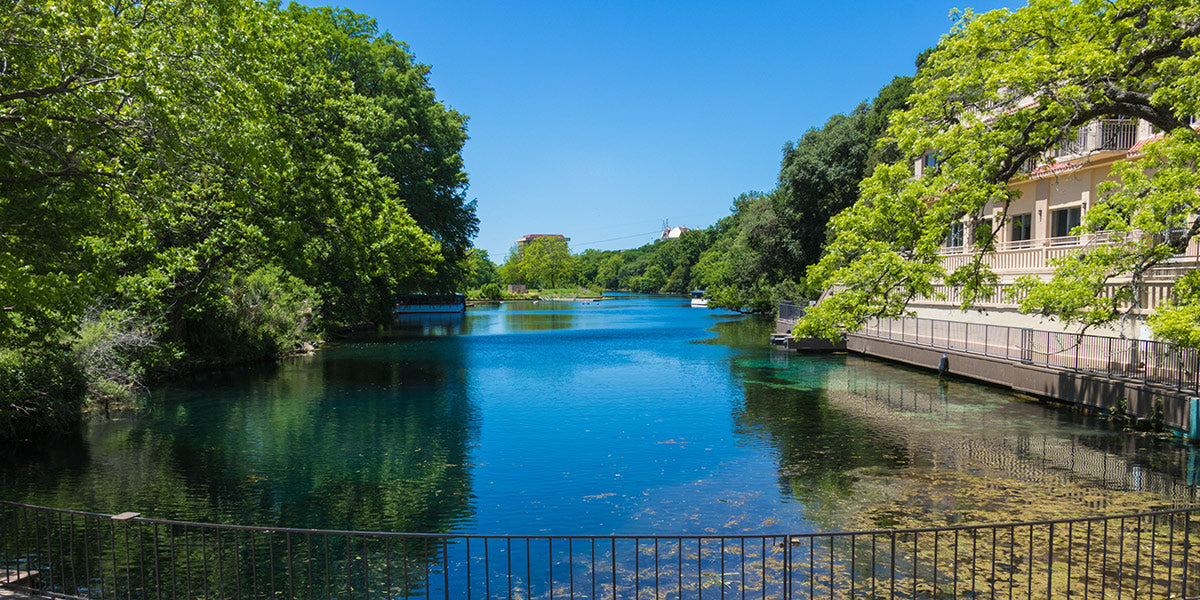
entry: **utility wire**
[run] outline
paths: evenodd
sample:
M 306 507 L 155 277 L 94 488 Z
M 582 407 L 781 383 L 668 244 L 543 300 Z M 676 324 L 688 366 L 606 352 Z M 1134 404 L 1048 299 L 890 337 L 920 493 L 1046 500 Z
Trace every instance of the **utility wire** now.
M 585 246 L 587 245 L 628 239 L 650 235 L 661 232 L 657 231 L 650 231 L 652 232 L 641 233 L 637 234 L 602 240 L 580 243 L 579 245 Z

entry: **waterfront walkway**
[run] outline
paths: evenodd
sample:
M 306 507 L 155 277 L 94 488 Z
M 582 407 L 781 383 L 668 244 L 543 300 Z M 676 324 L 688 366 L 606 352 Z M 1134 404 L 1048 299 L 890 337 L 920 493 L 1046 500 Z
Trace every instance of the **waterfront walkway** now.
M 10 583 L 19 585 L 24 583 L 37 575 L 37 571 L 31 572 L 6 572 L 0 569 L 0 600 L 22 600 L 41 597 L 29 593 L 9 586 Z
M 1161 342 L 1088 335 L 973 323 L 916 318 L 871 320 L 862 330 L 846 336 L 844 349 L 854 352 L 1001 385 L 1025 393 L 1146 420 L 1161 419 L 1161 423 L 1185 438 L 1200 439 L 1200 371 L 1200 353 Z M 771 339 L 791 349 L 827 350 L 789 337 Z M 789 330 L 798 314 L 781 306 L 778 330 Z

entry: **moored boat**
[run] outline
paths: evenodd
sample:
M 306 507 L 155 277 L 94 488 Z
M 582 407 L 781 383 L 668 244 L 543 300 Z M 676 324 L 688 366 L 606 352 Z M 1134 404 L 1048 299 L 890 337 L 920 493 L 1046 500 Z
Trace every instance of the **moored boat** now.
M 446 313 L 457 313 L 465 311 L 465 296 L 461 294 L 409 294 L 398 297 L 393 312 L 399 314 Z

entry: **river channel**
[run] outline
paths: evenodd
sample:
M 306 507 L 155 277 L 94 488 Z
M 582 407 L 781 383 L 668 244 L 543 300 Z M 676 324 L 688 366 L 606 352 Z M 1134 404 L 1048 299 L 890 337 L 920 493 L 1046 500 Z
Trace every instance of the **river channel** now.
M 773 351 L 766 343 L 772 322 L 719 311 L 691 308 L 686 298 L 620 296 L 599 302 L 510 303 L 470 308 L 462 317 L 414 318 L 378 334 L 329 346 L 310 356 L 194 377 L 155 388 L 130 409 L 91 420 L 66 437 L 6 448 L 0 460 L 0 499 L 66 508 L 235 524 L 396 531 L 504 534 L 610 534 L 795 533 L 853 528 L 997 521 L 1122 512 L 1169 506 L 1194 499 L 1199 467 L 1196 450 L 1168 438 L 1124 431 L 1104 419 L 977 384 L 847 354 L 799 355 Z

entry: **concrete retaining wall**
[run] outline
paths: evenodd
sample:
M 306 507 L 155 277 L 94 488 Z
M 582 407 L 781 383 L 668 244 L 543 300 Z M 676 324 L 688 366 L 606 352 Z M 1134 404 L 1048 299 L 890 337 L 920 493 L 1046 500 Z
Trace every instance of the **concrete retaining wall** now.
M 1191 413 L 1190 394 L 1165 387 L 1107 378 L 1097 375 L 1057 370 L 1028 364 L 945 349 L 926 347 L 898 341 L 851 334 L 846 339 L 847 350 L 863 354 L 936 370 L 943 356 L 947 357 L 947 373 L 984 381 L 1033 395 L 1082 405 L 1104 411 L 1111 411 L 1123 397 L 1127 401 L 1127 413 L 1148 420 L 1153 413 L 1155 397 L 1163 400 L 1164 424 L 1182 434 L 1189 433 Z

